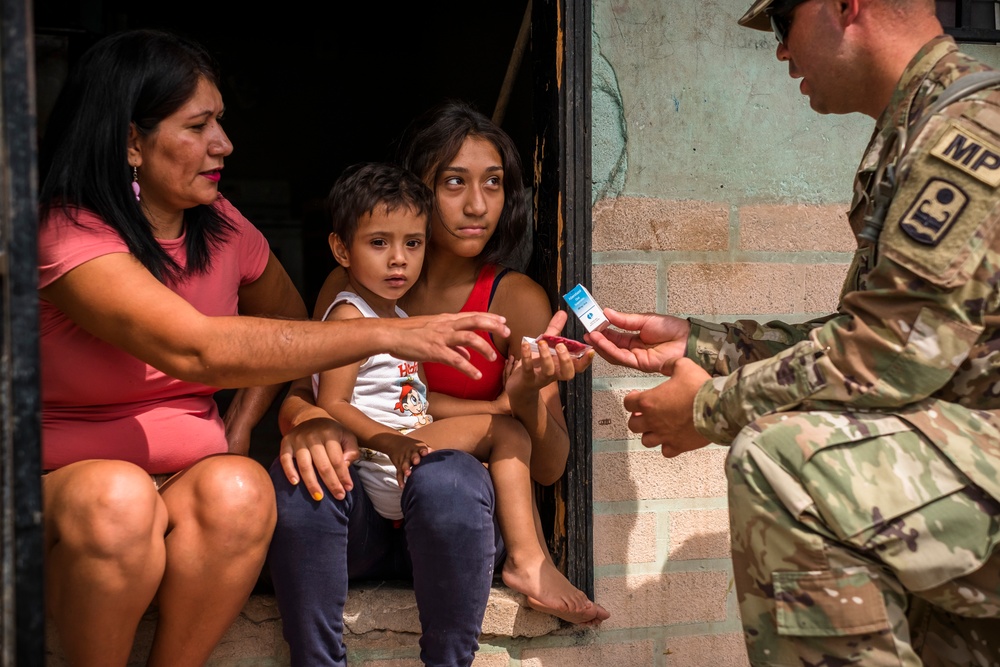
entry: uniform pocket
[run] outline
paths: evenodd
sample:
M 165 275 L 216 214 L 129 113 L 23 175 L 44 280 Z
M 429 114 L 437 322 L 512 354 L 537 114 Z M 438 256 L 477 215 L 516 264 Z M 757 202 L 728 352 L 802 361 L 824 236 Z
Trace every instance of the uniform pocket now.
M 814 500 L 818 512 L 839 537 L 847 539 L 867 534 L 864 547 L 873 548 L 881 542 L 880 531 L 887 528 L 885 539 L 905 537 L 890 529 L 897 520 L 936 500 L 956 492 L 966 486 L 968 480 L 936 448 L 928 444 L 916 433 L 910 430 L 902 430 L 859 441 L 847 442 L 829 441 L 816 448 L 802 468 L 803 483 Z
M 773 461 L 772 471 L 759 465 L 789 510 L 800 519 L 805 515 L 813 517 L 830 537 L 874 562 L 886 565 L 910 591 L 928 590 L 980 568 L 1000 540 L 993 508 L 952 461 L 906 422 L 893 416 L 858 413 L 795 413 L 782 416 L 754 440 L 760 453 Z
M 774 582 L 778 631 L 781 635 L 814 637 L 827 636 L 846 636 L 885 631 L 890 628 L 882 593 L 872 580 L 870 572 L 861 566 L 824 571 L 804 572 L 774 572 Z

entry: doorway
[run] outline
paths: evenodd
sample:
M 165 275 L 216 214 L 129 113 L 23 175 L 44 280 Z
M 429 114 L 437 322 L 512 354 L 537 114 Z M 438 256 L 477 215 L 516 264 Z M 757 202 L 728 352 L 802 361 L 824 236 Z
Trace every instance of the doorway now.
M 443 97 L 461 97 L 493 116 L 525 12 L 525 6 L 482 7 L 454 1 L 438 3 L 384 3 L 361 7 L 293 1 L 256 10 L 243 3 L 130 3 L 123 0 L 0 0 L 2 133 L 2 173 L 15 176 L 3 182 L 6 207 L 0 230 L 0 252 L 8 255 L 4 268 L 4 349 L 15 368 L 4 368 L 2 402 L 12 425 L 24 425 L 16 439 L 5 431 L 5 458 L 2 480 L 4 549 L 0 554 L 5 598 L 15 602 L 0 609 L 0 663 L 44 664 L 38 474 L 38 412 L 37 333 L 30 309 L 34 302 L 34 147 L 29 135 L 34 125 L 43 130 L 48 109 L 70 64 L 94 41 L 109 32 L 132 27 L 160 27 L 186 34 L 207 45 L 219 60 L 226 78 L 222 90 L 229 108 L 225 125 L 237 149 L 228 163 L 223 190 L 263 230 L 291 270 L 309 306 L 329 268 L 324 231 L 317 222 L 317 206 L 343 167 L 356 161 L 388 158 L 407 120 Z M 577 283 L 590 284 L 590 55 L 591 9 L 589 0 L 532 0 L 531 45 L 510 83 L 501 124 L 518 146 L 534 200 L 533 245 L 524 270 L 546 288 L 554 309 L 562 306 L 559 296 Z M 572 582 L 593 597 L 590 378 L 587 373 L 562 387 L 571 445 L 566 477 L 544 491 L 542 505 L 551 531 L 551 551 Z M 571 319 L 567 335 L 582 337 L 583 327 Z

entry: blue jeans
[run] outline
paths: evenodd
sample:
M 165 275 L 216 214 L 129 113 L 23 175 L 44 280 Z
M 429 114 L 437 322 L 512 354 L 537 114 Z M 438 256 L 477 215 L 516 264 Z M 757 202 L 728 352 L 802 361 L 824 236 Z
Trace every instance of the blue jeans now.
M 278 522 L 267 558 L 283 624 L 283 634 L 291 649 L 291 664 L 296 667 L 346 666 L 343 618 L 349 580 L 412 578 L 422 631 L 420 642 L 422 662 L 433 667 L 467 667 L 474 659 L 494 572 L 505 555 L 494 518 L 494 490 L 488 473 L 480 461 L 466 453 L 446 450 L 432 452 L 413 469 L 402 494 L 403 529 L 377 514 L 353 469 L 354 488 L 339 502 L 327 493 L 319 503 L 312 499 L 303 485 L 290 486 L 278 461 L 269 469 L 277 494 Z

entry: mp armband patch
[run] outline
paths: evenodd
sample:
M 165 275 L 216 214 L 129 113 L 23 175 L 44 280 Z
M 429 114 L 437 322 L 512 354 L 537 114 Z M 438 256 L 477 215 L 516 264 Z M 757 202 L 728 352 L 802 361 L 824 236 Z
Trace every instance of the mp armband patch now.
M 922 130 L 922 136 L 902 159 L 897 175 L 899 182 L 886 216 L 886 223 L 879 238 L 879 263 L 884 258 L 934 285 L 950 288 L 967 283 L 992 244 L 1000 221 L 1000 189 L 993 186 L 1000 183 L 1000 149 L 982 137 L 996 137 L 988 127 L 973 126 L 974 119 L 935 119 Z
M 929 153 L 995 189 L 1000 184 L 1000 148 L 965 128 L 952 125 L 942 136 Z
M 944 179 L 934 177 L 929 179 L 920 191 L 898 224 L 903 232 L 915 241 L 930 246 L 937 246 L 959 218 L 969 200 L 968 195 L 956 184 Z

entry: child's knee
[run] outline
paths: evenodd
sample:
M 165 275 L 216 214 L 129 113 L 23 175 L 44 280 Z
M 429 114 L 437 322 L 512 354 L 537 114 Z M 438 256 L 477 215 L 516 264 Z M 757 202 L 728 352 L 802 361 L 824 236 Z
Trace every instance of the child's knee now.
M 491 427 L 491 433 L 494 443 L 494 447 L 501 447 L 508 451 L 530 452 L 531 446 L 531 440 L 523 424 L 515 418 L 503 415 L 498 415 L 493 420 Z

